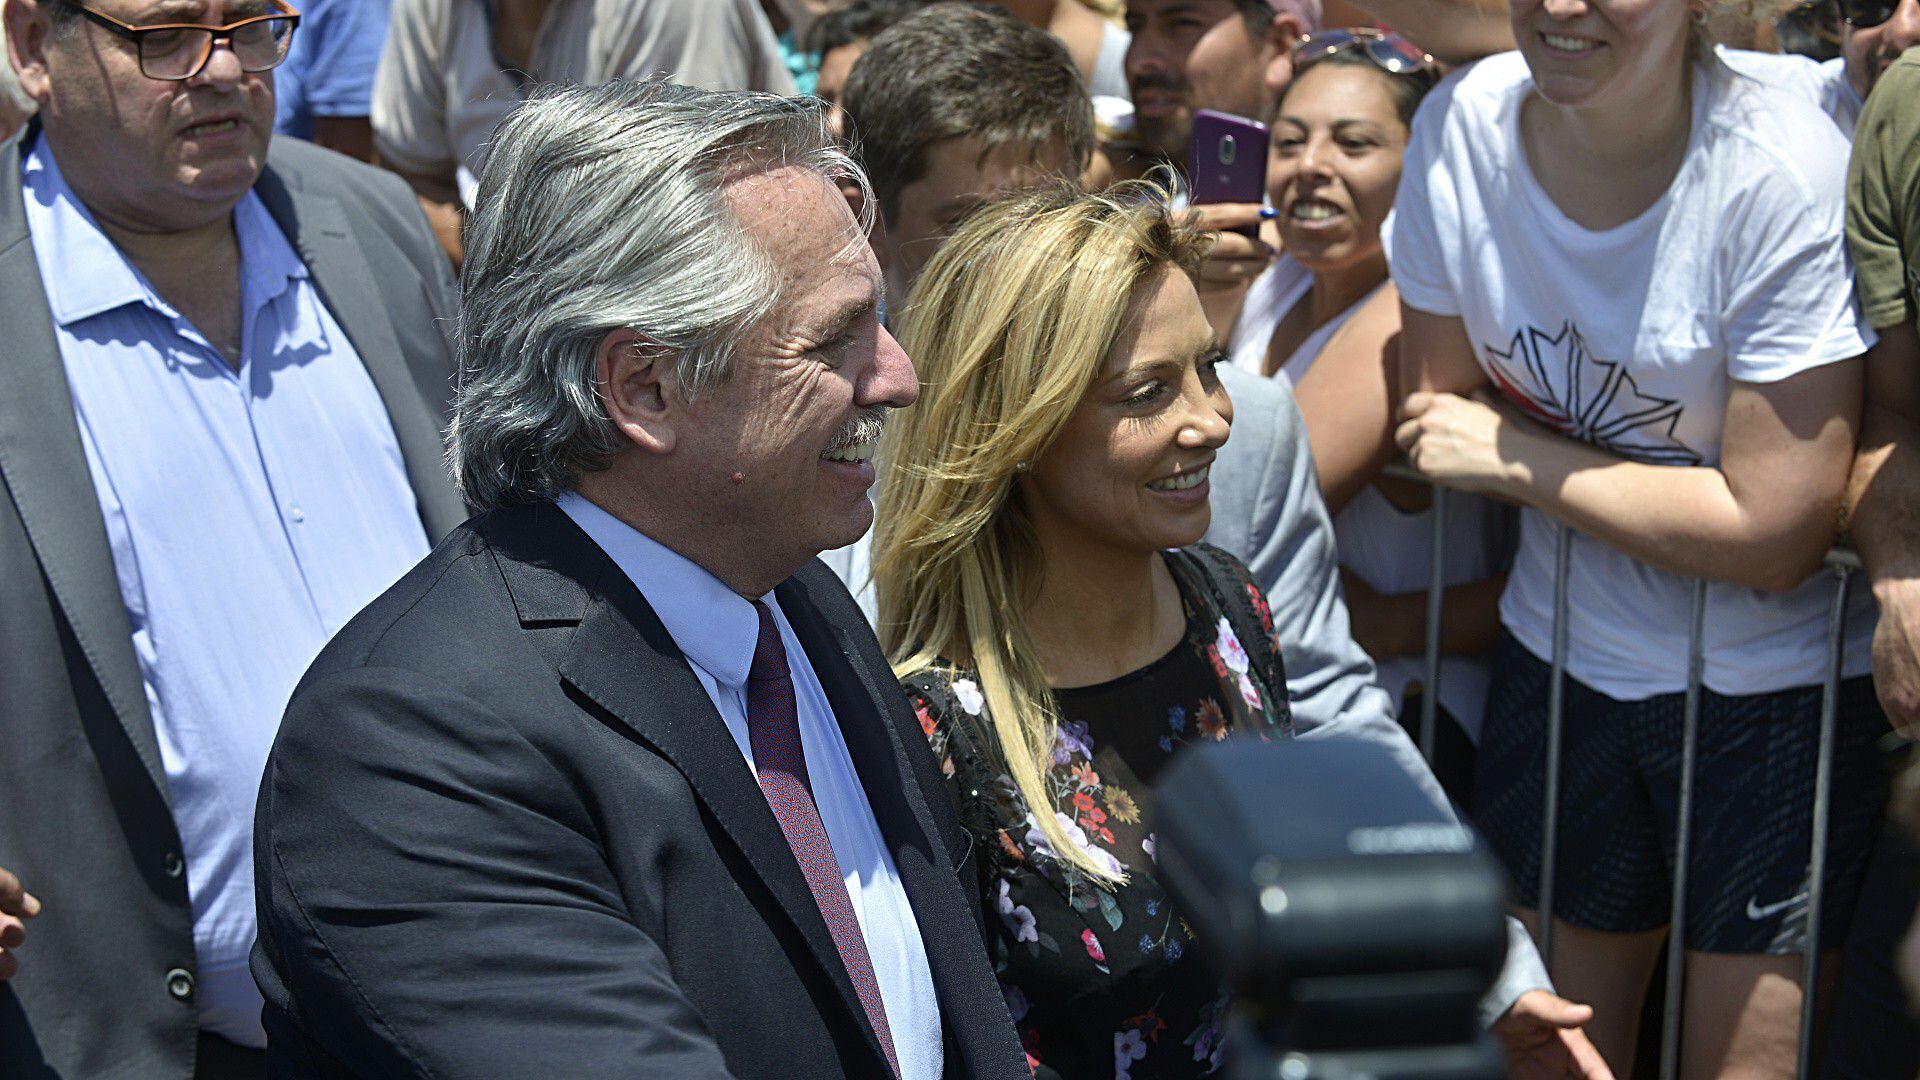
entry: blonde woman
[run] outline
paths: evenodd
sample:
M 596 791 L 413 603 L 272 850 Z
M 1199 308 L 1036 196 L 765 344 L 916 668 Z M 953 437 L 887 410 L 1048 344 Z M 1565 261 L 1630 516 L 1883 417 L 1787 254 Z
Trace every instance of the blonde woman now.
M 1180 744 L 1242 730 L 1285 732 L 1289 720 L 1277 653 L 1260 620 L 1264 605 L 1243 569 L 1219 551 L 1191 549 L 1208 528 L 1207 470 L 1228 433 L 1233 411 L 1214 369 L 1222 358 L 1188 277 L 1206 243 L 1153 207 L 1061 191 L 1023 195 L 974 216 L 927 266 L 904 313 L 900 338 L 922 360 L 923 402 L 890 424 L 875 556 L 883 641 L 950 776 L 981 796 L 960 801 L 971 832 L 999 839 L 983 891 L 1000 933 L 994 956 L 1029 1054 L 1059 1076 L 1206 1074 L 1219 1048 L 1219 990 L 1197 963 L 1180 961 L 1194 943 L 1149 873 L 1153 851 L 1140 803 L 1158 768 Z
M 1181 745 L 1240 732 L 1265 737 L 1291 734 L 1285 681 L 1264 598 L 1235 559 L 1198 543 L 1209 523 L 1207 471 L 1228 434 L 1233 408 L 1215 373 L 1222 356 L 1189 278 L 1206 243 L 1166 214 L 1162 193 L 1124 185 L 1110 197 L 1052 190 L 1019 195 L 972 215 L 926 267 L 905 308 L 899 332 L 925 383 L 919 403 L 891 423 L 881 455 L 889 475 L 879 505 L 874 553 L 882 641 L 907 687 L 981 857 L 978 886 L 989 917 L 988 947 L 1038 1076 L 1203 1076 L 1218 1066 L 1223 1004 L 1217 986 L 1189 955 L 1195 944 L 1156 880 L 1143 800 L 1159 769 Z M 1497 1029 L 1518 1050 L 1516 1075 L 1567 1076 L 1569 1058 L 1593 1061 L 1578 1027 L 1589 1013 L 1540 990 L 1521 994 Z M 1389 740 L 1405 738 L 1382 717 Z

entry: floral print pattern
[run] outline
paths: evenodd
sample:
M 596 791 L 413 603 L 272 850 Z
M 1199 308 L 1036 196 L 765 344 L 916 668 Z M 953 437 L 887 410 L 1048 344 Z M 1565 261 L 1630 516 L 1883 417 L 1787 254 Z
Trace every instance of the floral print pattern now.
M 1220 740 L 1237 729 L 1268 735 L 1291 731 L 1283 699 L 1269 712 L 1264 686 L 1285 687 L 1279 671 L 1261 671 L 1219 601 L 1224 596 L 1247 595 L 1271 643 L 1271 618 L 1243 568 L 1227 581 L 1207 581 L 1207 562 L 1183 553 L 1168 553 L 1185 604 L 1189 631 L 1175 651 L 1145 668 L 1099 686 L 1055 691 L 1059 724 L 1044 780 L 1050 806 L 1029 807 L 997 759 L 983 692 L 973 673 L 957 668 L 919 673 L 907 681 L 917 717 L 949 782 L 963 821 L 979 839 L 981 889 L 989 912 L 989 946 L 1014 1022 L 1039 1077 L 1198 1077 L 1217 1071 L 1226 1003 L 1201 966 L 1189 960 L 1195 941 L 1154 876 L 1154 837 L 1146 828 L 1150 784 L 1170 756 L 1189 742 Z M 1070 843 L 1110 874 L 1127 878 L 1120 888 L 1103 887 L 1060 858 L 1038 822 L 1048 812 Z

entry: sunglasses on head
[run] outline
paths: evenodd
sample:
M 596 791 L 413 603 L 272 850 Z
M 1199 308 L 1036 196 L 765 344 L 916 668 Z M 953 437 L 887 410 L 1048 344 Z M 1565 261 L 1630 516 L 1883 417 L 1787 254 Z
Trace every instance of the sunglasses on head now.
M 1902 0 L 1836 0 L 1843 23 L 1856 29 L 1865 29 L 1878 26 L 1890 20 Z
M 1383 70 L 1391 74 L 1436 74 L 1439 67 L 1434 58 L 1398 34 L 1367 28 L 1350 28 L 1319 31 L 1302 36 L 1293 46 L 1292 57 L 1296 70 L 1341 52 L 1358 51 Z

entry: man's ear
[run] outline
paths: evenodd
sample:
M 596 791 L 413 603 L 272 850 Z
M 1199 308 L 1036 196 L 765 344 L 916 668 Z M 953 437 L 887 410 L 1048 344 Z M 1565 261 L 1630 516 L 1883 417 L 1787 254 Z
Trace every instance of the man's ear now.
M 601 341 L 595 355 L 595 392 L 606 415 L 627 439 L 644 451 L 661 454 L 673 451 L 681 403 L 685 399 L 678 386 L 677 353 L 652 342 L 633 329 L 623 328 L 609 332 Z
M 1293 79 L 1293 48 L 1309 31 L 1305 23 L 1297 14 L 1285 12 L 1276 14 L 1269 24 L 1261 44 L 1263 88 L 1267 96 L 1267 107 L 1273 109 Z
M 58 0 L 0 0 L 0 19 L 4 19 L 6 55 L 0 56 L 0 62 L 11 62 L 21 87 L 30 98 L 44 107 L 50 97 L 50 80 L 46 56 L 51 36 L 51 26 L 45 6 Z

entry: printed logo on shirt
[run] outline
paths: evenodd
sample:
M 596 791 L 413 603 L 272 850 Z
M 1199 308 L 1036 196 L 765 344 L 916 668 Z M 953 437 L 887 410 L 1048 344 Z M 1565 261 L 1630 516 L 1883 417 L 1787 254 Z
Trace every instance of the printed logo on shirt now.
M 1505 348 L 1486 344 L 1486 366 L 1501 391 L 1529 416 L 1563 434 L 1635 460 L 1656 464 L 1699 466 L 1704 459 L 1679 442 L 1673 431 L 1685 408 L 1679 401 L 1644 393 L 1621 364 L 1593 357 L 1575 324 L 1568 321 L 1555 334 L 1531 325 L 1517 330 Z

